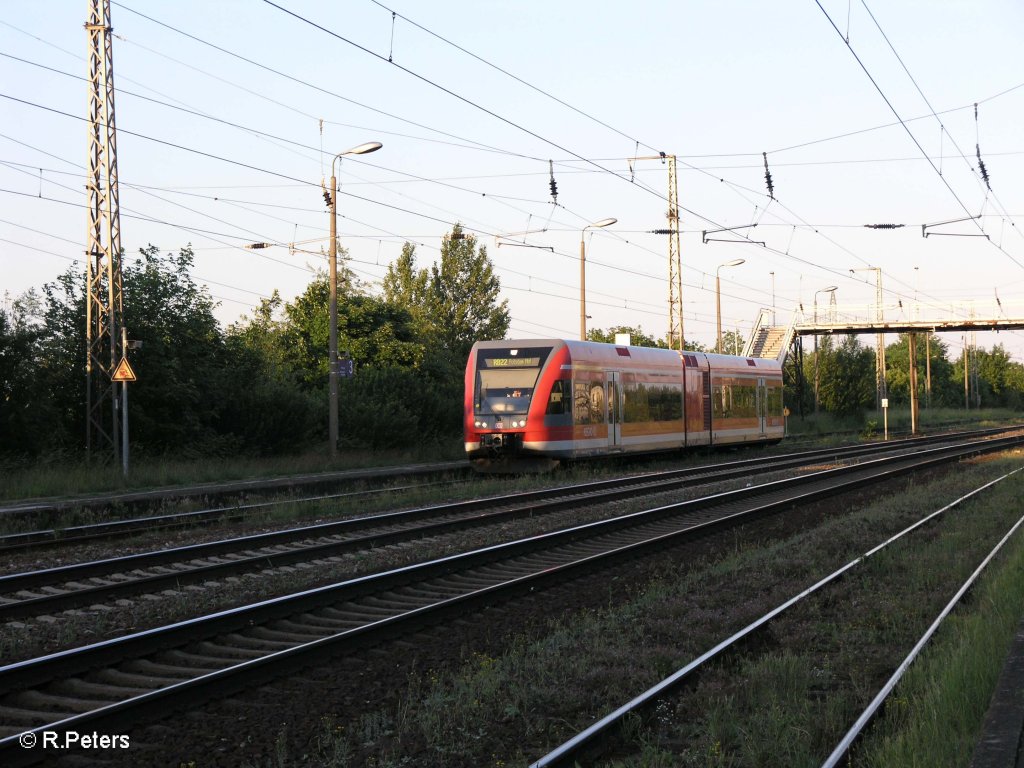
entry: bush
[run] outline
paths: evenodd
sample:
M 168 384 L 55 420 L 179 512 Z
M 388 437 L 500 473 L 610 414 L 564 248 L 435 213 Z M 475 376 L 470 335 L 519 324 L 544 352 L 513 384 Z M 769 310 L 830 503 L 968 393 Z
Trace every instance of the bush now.
M 461 428 L 462 398 L 462 377 L 453 381 L 437 380 L 414 370 L 393 368 L 367 369 L 359 370 L 356 376 L 342 380 L 339 393 L 339 437 L 344 443 L 354 447 L 385 448 L 401 448 L 438 442 L 458 434 Z
M 296 384 L 273 378 L 253 379 L 248 386 L 238 388 L 230 399 L 224 401 L 219 420 L 219 431 L 232 435 L 239 441 L 241 450 L 250 455 L 265 456 L 301 451 L 317 439 L 327 420 L 327 404 L 325 399 L 303 390 Z

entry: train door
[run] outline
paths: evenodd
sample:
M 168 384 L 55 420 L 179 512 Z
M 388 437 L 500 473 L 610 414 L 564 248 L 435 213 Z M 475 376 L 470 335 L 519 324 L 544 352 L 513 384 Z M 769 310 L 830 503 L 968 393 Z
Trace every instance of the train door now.
M 606 401 L 608 405 L 608 444 L 610 448 L 621 447 L 621 425 L 622 405 L 621 400 L 622 396 L 621 377 L 620 371 L 609 371 L 606 378 L 607 386 L 607 396 Z
M 766 436 L 767 400 L 767 388 L 764 378 L 758 378 L 756 390 L 756 409 L 759 433 L 762 438 Z

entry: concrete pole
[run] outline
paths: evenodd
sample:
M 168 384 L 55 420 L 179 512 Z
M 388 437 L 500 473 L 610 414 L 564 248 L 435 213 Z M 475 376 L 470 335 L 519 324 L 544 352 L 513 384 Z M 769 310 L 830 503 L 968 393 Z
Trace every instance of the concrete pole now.
M 329 434 L 330 456 L 334 459 L 337 455 L 338 429 L 338 356 L 337 333 L 337 182 L 332 163 L 331 190 L 330 240 L 329 251 Z
M 910 333 L 908 337 L 909 381 L 910 397 L 911 419 L 911 431 L 912 435 L 916 435 L 918 431 L 918 409 L 917 386 L 916 351 L 916 334 Z
M 584 234 L 581 232 L 580 253 L 580 341 L 586 341 L 586 336 L 585 279 L 585 245 Z

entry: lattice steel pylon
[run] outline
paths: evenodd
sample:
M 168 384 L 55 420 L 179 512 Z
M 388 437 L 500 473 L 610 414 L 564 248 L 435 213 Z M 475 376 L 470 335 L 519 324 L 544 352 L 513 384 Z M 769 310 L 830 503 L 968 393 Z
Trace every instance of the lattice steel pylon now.
M 632 161 L 645 160 L 660 160 L 668 163 L 668 228 L 652 230 L 656 234 L 667 234 L 669 238 L 668 259 L 668 327 L 667 340 L 669 347 L 682 351 L 685 345 L 682 303 L 681 253 L 679 234 L 679 225 L 678 186 L 676 168 L 676 156 L 660 153 L 659 155 L 627 158 L 632 170 Z
M 682 352 L 684 348 L 684 332 L 682 303 L 681 252 L 679 236 L 678 187 L 675 155 L 668 155 L 668 185 L 669 207 L 667 216 L 669 223 L 669 238 L 668 275 L 669 289 L 668 304 L 669 318 L 668 343 L 670 348 L 675 348 Z
M 90 169 L 87 185 L 89 215 L 86 258 L 87 265 L 86 448 L 91 459 L 95 448 L 99 456 L 110 449 L 115 463 L 120 459 L 120 416 L 115 386 L 111 379 L 120 358 L 122 311 L 121 245 L 119 216 L 112 50 L 112 28 L 110 24 L 110 0 L 90 0 L 90 14 L 85 26 L 89 39 L 89 147 Z

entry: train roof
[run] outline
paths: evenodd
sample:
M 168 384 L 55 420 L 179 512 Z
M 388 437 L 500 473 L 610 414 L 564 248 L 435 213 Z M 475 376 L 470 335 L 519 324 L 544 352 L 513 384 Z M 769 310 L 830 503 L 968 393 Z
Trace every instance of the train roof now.
M 697 359 L 699 367 L 708 367 L 718 370 L 732 370 L 738 372 L 748 372 L 752 369 L 767 371 L 778 371 L 781 366 L 775 359 L 756 358 L 687 351 L 683 353 L 671 349 L 614 344 L 570 339 L 549 339 L 511 339 L 488 341 L 479 341 L 474 344 L 474 349 L 490 349 L 551 347 L 555 349 L 567 348 L 573 361 L 613 362 L 628 358 L 635 362 L 656 365 L 680 366 L 682 355 L 692 355 Z

